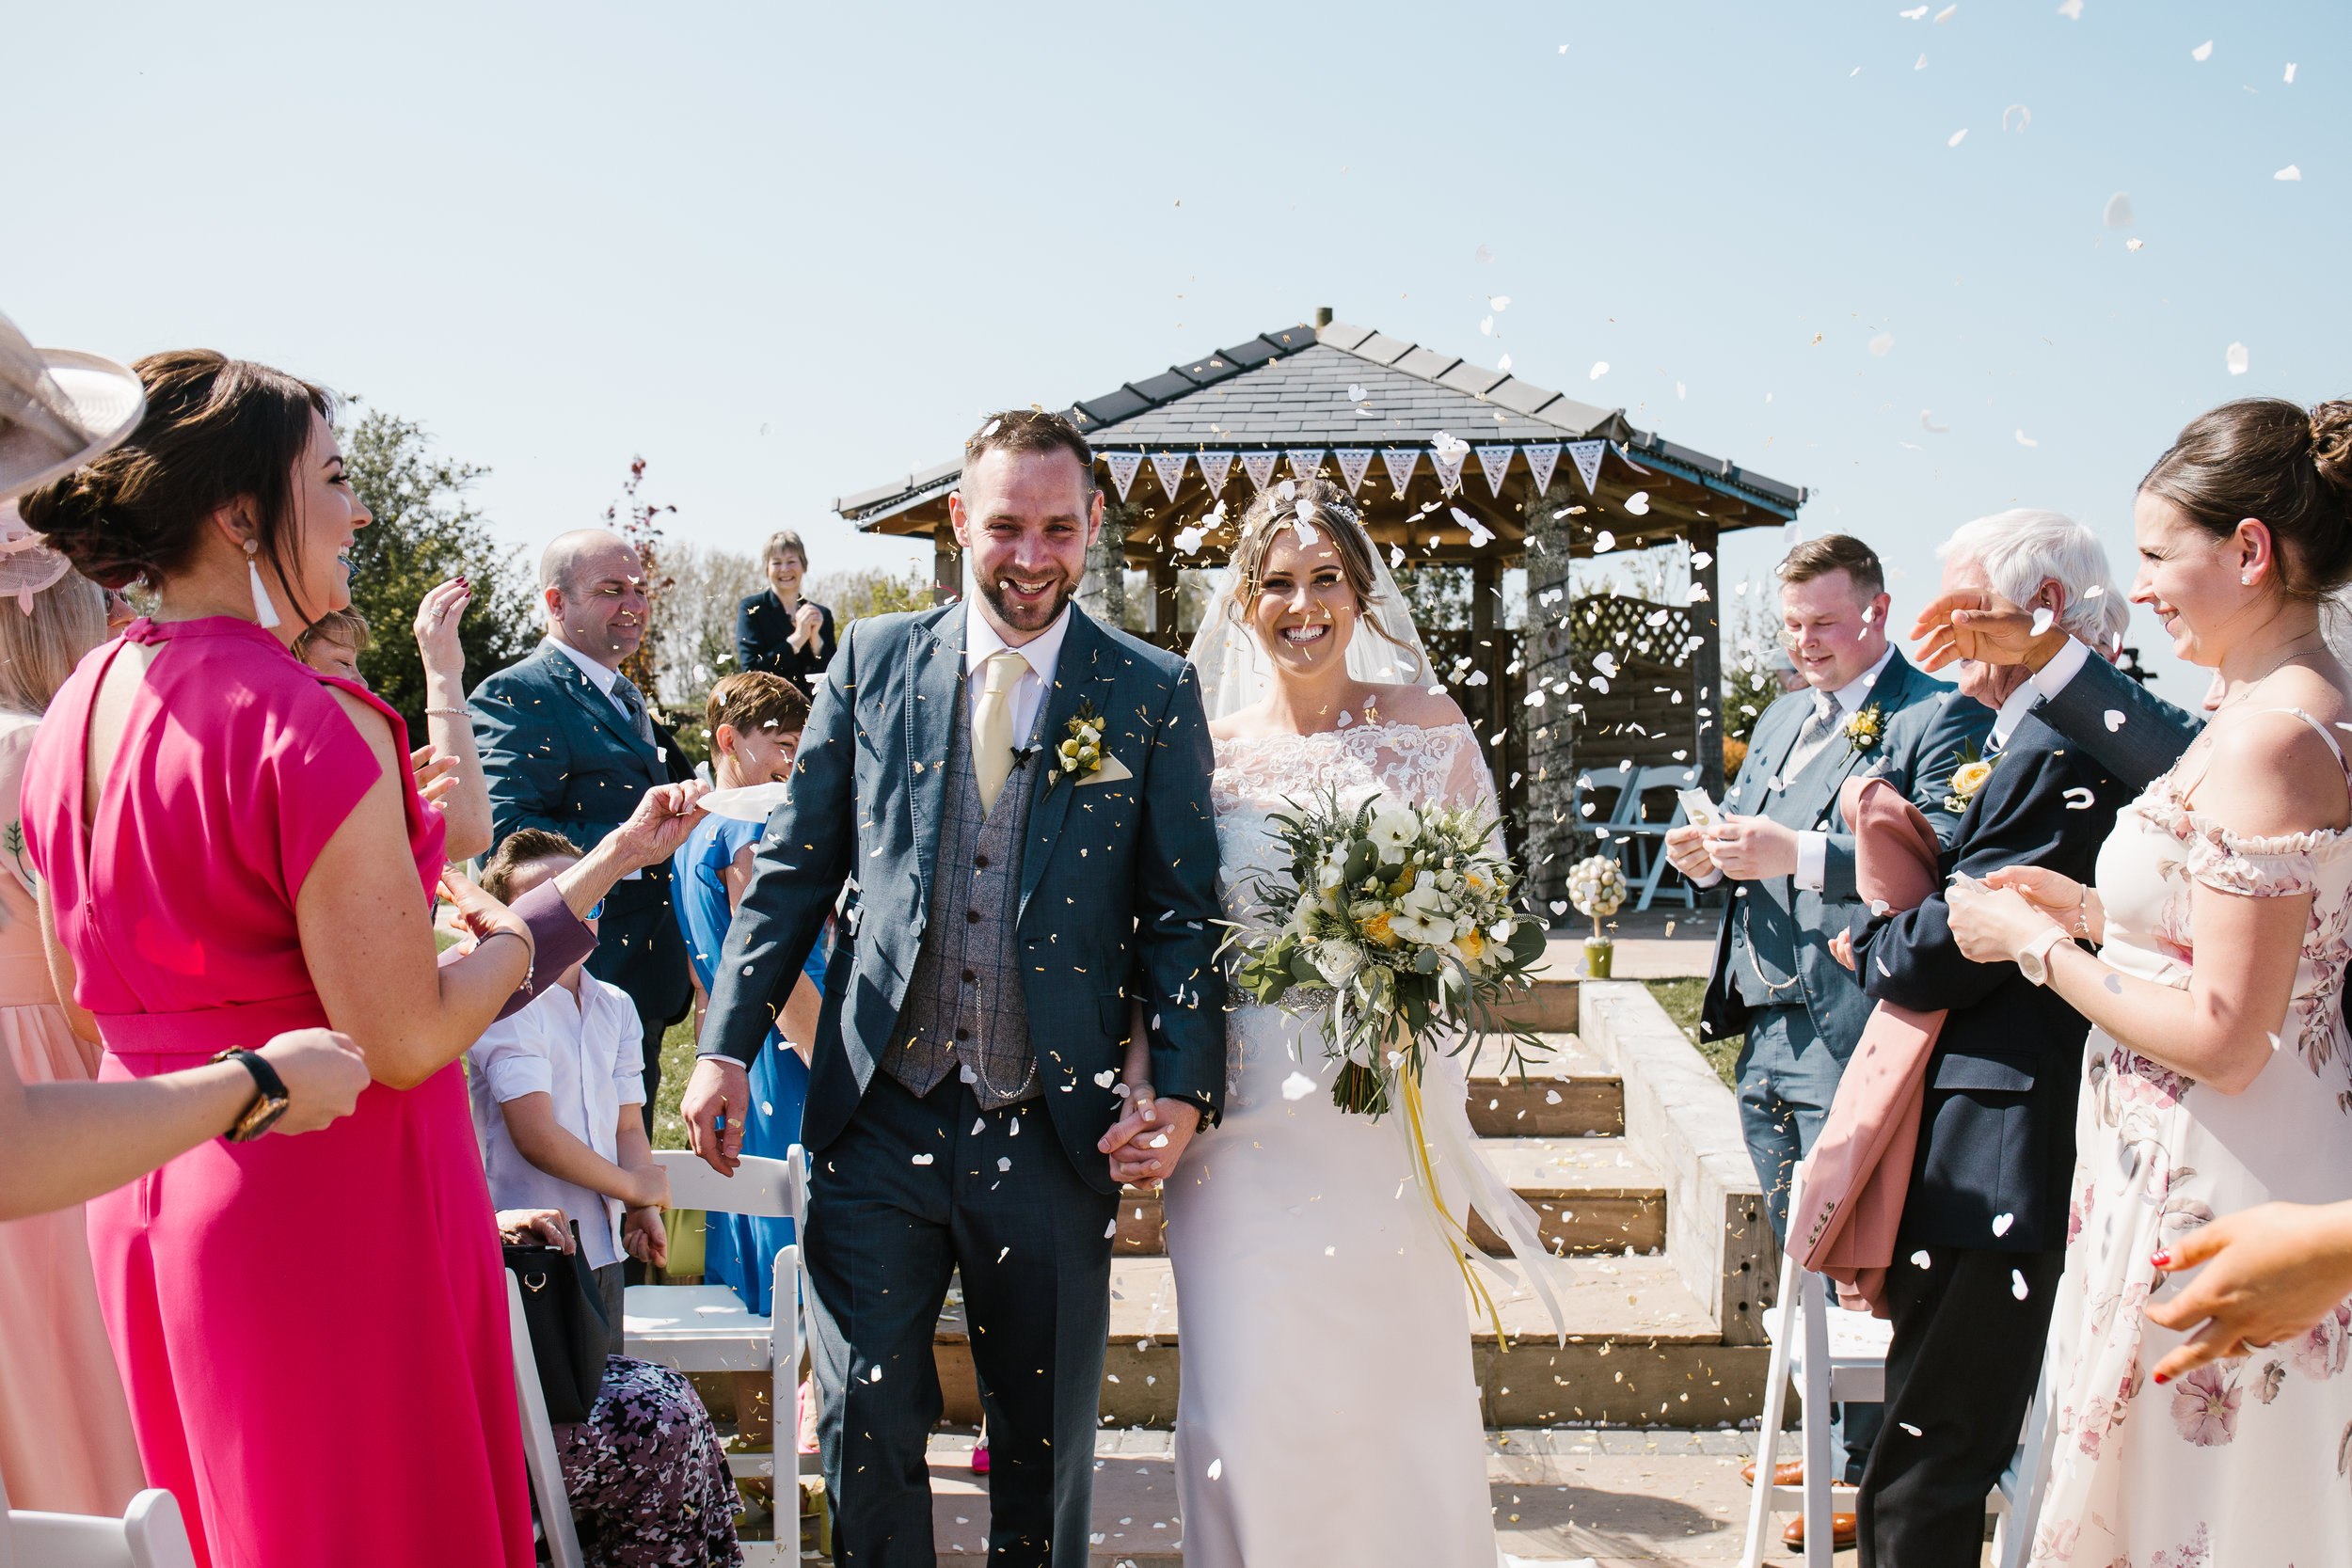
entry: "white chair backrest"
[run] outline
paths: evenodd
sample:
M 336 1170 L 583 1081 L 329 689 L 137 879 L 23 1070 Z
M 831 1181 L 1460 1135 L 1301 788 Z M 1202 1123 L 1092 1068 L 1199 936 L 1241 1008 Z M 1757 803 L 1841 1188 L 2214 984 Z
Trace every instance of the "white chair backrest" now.
M 668 1173 L 673 1207 L 758 1217 L 799 1219 L 789 1160 L 745 1155 L 733 1177 L 722 1176 L 698 1156 L 682 1150 L 656 1150 L 653 1159 Z
M 120 1519 L 10 1510 L 8 1523 L 16 1568 L 195 1568 L 196 1560 L 176 1499 L 167 1490 L 150 1488 L 137 1494 Z
M 583 1568 L 584 1560 L 578 1538 L 527 1326 L 519 1284 L 513 1271 L 508 1271 L 511 1353 L 528 1470 L 537 1500 L 541 1527 L 548 1539 L 554 1568 Z

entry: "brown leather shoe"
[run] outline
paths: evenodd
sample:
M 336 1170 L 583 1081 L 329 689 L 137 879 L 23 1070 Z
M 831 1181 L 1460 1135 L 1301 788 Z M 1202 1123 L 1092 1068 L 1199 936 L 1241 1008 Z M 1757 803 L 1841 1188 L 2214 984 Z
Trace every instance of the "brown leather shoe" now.
M 1804 1478 L 1804 1465 L 1802 1459 L 1776 1464 L 1773 1480 L 1775 1485 L 1784 1486 L 1801 1485 Z M 1740 1472 L 1744 1481 L 1752 1487 L 1756 1482 L 1756 1464 L 1751 1460 L 1743 1463 Z
M 1845 1550 L 1856 1546 L 1858 1532 L 1858 1516 L 1851 1513 L 1833 1513 L 1833 1550 Z M 1804 1544 L 1804 1520 L 1800 1516 L 1789 1521 L 1783 1533 L 1784 1543 L 1790 1551 L 1803 1551 Z

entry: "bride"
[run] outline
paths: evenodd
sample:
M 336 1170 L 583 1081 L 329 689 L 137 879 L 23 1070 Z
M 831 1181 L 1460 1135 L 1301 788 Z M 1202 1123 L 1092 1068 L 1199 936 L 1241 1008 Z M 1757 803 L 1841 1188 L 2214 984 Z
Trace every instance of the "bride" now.
M 1352 1568 L 1487 1568 L 1498 1561 L 1486 1479 L 1479 1384 L 1473 1372 L 1465 1268 L 1415 1177 L 1405 1117 L 1347 1115 L 1332 1104 L 1321 1019 L 1243 1004 L 1229 1014 L 1229 1085 L 1223 1123 L 1193 1140 L 1166 1184 L 1167 1243 L 1179 1289 L 1184 1371 L 1174 1443 L 1187 1568 L 1343 1561 Z M 1237 891 L 1254 872 L 1284 869 L 1268 814 L 1336 792 L 1343 809 L 1381 793 L 1413 806 L 1497 806 L 1475 735 L 1450 697 L 1397 679 L 1426 678 L 1427 665 L 1403 604 L 1343 491 L 1311 479 L 1263 490 L 1243 519 L 1229 578 L 1190 651 L 1202 680 L 1216 752 L 1213 795 L 1228 916 L 1250 915 Z M 1433 1053 L 1427 1137 L 1440 1201 L 1459 1223 L 1472 1204 L 1533 1271 L 1548 1267 L 1533 1214 L 1478 1158 L 1465 1111 L 1462 1060 Z

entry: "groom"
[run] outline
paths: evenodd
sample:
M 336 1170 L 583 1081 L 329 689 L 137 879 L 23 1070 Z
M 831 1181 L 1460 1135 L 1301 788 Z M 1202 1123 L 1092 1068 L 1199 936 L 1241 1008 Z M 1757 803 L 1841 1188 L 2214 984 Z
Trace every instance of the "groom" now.
M 822 1455 L 843 1568 L 934 1562 L 925 1442 L 943 1407 L 931 1345 L 950 1273 L 957 1270 L 989 1429 L 992 1563 L 1084 1568 L 1118 1184 L 1167 1176 L 1198 1125 L 1217 1117 L 1226 1074 L 1209 736 L 1195 675 L 1184 659 L 1097 625 L 1071 603 L 1103 515 L 1087 441 L 1061 418 L 1025 410 L 993 415 L 967 443 L 951 524 L 973 563 L 977 601 L 853 625 L 817 690 L 787 799 L 771 818 L 719 965 L 698 1061 L 682 1106 L 695 1151 L 723 1173 L 735 1167 L 752 1062 L 843 883 L 859 892 L 824 1002 L 803 1125 L 813 1170 L 806 1241 Z M 1146 1128 L 1113 1094 L 1134 997 L 1146 1020 L 1159 1120 Z M 1063 772 L 1057 749 L 1084 721 L 1101 729 L 1100 766 Z

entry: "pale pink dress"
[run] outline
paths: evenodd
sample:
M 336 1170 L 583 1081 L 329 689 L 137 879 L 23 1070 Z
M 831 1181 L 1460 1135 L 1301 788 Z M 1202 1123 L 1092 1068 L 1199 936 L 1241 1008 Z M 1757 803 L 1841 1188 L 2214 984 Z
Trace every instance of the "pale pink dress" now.
M 93 1284 L 82 1206 L 0 1224 L 0 1472 L 11 1507 L 58 1513 L 119 1514 L 144 1483 L 127 1408 Z M 20 1079 L 28 1084 L 90 1080 L 98 1069 L 101 1048 L 73 1036 L 51 982 L 41 942 L 30 861 L 24 853 L 16 802 L 38 718 L 0 711 L 0 1039 Z
M 501 1256 L 459 1066 L 453 1062 L 413 1090 L 370 1085 L 354 1114 L 319 1132 L 203 1145 L 87 1207 L 92 1260 L 149 1480 L 174 1492 L 203 1560 L 216 1568 L 529 1568 L 533 1547 L 510 1357 Z M 311 672 L 252 623 L 220 618 L 128 627 L 122 641 L 158 644 L 87 832 L 81 811 L 88 708 L 119 641 L 87 657 L 54 701 L 28 764 L 22 803 L 31 859 L 49 887 L 59 938 L 76 966 L 77 999 L 95 1015 L 107 1048 L 101 1079 L 150 1076 L 326 1021 L 298 941 L 294 903 L 318 855 L 379 774 L 379 763 L 327 687 L 366 693 Z M 405 800 L 421 923 L 442 859 L 442 822 L 409 790 Z M 343 936 L 363 953 L 377 934 L 356 928 Z

